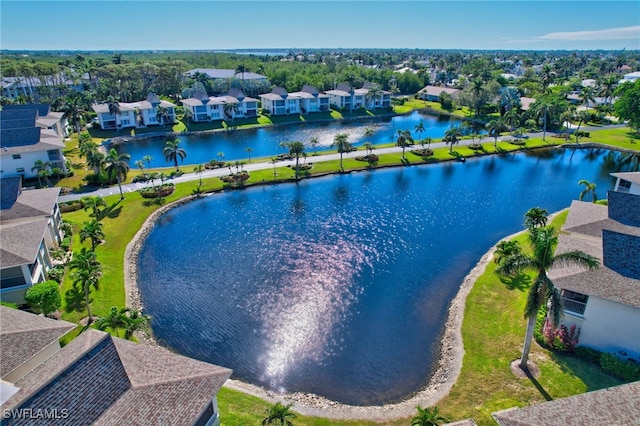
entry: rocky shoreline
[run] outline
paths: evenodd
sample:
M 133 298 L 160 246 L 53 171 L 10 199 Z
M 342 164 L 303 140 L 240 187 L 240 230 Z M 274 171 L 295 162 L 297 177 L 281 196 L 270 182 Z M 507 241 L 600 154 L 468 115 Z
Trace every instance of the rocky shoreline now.
M 311 393 L 300 393 L 280 394 L 261 387 L 236 380 L 228 380 L 225 386 L 259 397 L 273 403 L 278 401 L 293 405 L 293 409 L 301 414 L 336 419 L 352 419 L 385 420 L 408 417 L 414 414 L 416 405 L 432 406 L 447 395 L 457 380 L 461 369 L 464 352 L 461 330 L 466 299 L 476 280 L 485 270 L 492 258 L 495 249 L 495 245 L 484 255 L 464 279 L 457 294 L 450 304 L 448 315 L 441 343 L 441 356 L 435 372 L 426 387 L 402 402 L 378 406 L 354 406 L 342 404 Z M 188 197 L 162 207 L 149 216 L 126 248 L 124 261 L 125 277 L 126 306 L 140 310 L 144 308 L 137 285 L 137 260 L 144 239 L 153 228 L 156 220 L 170 210 L 192 201 L 196 197 Z M 146 344 L 159 346 L 152 335 L 143 335 L 141 340 Z

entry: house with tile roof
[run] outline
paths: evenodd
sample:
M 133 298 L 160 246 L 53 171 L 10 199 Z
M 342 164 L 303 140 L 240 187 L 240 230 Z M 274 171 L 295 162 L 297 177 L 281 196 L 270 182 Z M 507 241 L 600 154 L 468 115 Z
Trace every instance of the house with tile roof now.
M 176 105 L 168 101 L 162 100 L 153 93 L 149 93 L 146 100 L 128 103 L 122 102 L 117 103 L 117 112 L 110 108 L 109 103 L 93 104 L 92 108 L 97 115 L 98 123 L 102 129 L 108 130 L 128 128 L 145 128 L 151 125 L 159 125 L 172 124 L 176 122 L 175 109 Z
M 38 120 L 42 120 L 39 105 L 23 108 L 10 108 L 0 111 L 0 178 L 19 176 L 29 178 L 37 178 L 37 171 L 32 169 L 37 160 L 50 164 L 52 168 L 57 168 L 65 172 L 67 171 L 63 150 L 65 146 L 61 136 L 49 128 L 43 128 L 44 123 L 38 124 Z
M 0 361 L 3 383 L 0 409 L 4 414 L 3 425 L 33 424 L 33 415 L 38 416 L 38 424 L 73 425 L 113 425 L 130 424 L 153 425 L 219 425 L 220 421 L 216 395 L 231 374 L 231 370 L 171 353 L 164 349 L 135 343 L 89 328 L 61 349 L 55 347 L 58 337 L 73 327 L 70 323 L 50 319 L 0 306 L 0 350 L 4 355 Z M 29 355 L 34 354 L 42 359 L 32 363 Z
M 205 92 L 197 91 L 190 97 L 181 101 L 186 111 L 188 111 L 193 122 L 202 122 L 220 120 L 232 120 L 236 118 L 258 117 L 258 100 L 247 96 L 241 91 L 237 89 L 231 89 L 226 96 L 208 96 Z M 228 110 L 225 105 L 236 105 L 236 110 Z
M 581 426 L 595 424 L 620 425 L 637 425 L 640 418 L 640 381 L 550 401 L 523 408 L 512 408 L 492 413 L 493 417 L 500 426 Z
M 33 190 L 22 190 L 21 178 L 16 177 L 0 179 L 1 188 L 0 231 L 2 242 L 0 249 L 0 300 L 23 305 L 26 290 L 33 285 L 45 281 L 47 272 L 54 266 L 48 250 L 58 246 L 62 238 L 62 233 L 60 229 L 61 216 L 57 201 L 61 188 L 49 188 Z
M 554 267 L 549 272 L 549 276 L 560 290 L 565 313 L 562 323 L 568 327 L 575 325 L 580 329 L 579 345 L 592 347 L 601 351 L 613 353 L 622 358 L 628 358 L 640 363 L 640 173 L 611 173 L 617 180 L 614 190 L 608 192 L 608 206 L 578 201 L 573 202 L 559 238 L 557 249 L 559 253 L 575 250 L 581 250 L 600 259 L 603 265 L 595 271 L 586 271 L 573 267 Z

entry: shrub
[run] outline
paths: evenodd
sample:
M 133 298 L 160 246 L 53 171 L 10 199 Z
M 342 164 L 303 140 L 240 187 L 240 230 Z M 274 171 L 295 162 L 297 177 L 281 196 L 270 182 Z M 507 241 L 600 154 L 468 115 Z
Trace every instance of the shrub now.
M 412 153 L 415 155 L 422 157 L 427 157 L 433 155 L 433 150 L 426 148 L 422 149 L 422 148 L 418 149 L 415 149 L 411 150 L 411 154 Z
M 482 144 L 476 143 L 471 143 L 473 144 L 469 144 L 468 147 L 473 150 L 483 150 L 483 148 Z
M 150 176 L 147 174 L 141 174 L 143 175 L 138 175 L 133 178 L 132 181 L 134 183 L 139 183 L 137 182 L 145 183 L 149 181 L 150 180 Z
M 65 235 L 65 236 L 61 242 L 59 247 L 66 251 L 69 251 L 71 246 L 71 235 Z
M 582 346 L 578 346 L 575 351 L 576 356 L 589 362 L 593 364 L 600 364 L 600 359 L 603 353 L 590 347 Z
M 74 200 L 76 201 L 71 201 L 59 203 L 59 206 L 61 213 L 64 213 L 76 211 L 81 209 L 85 207 L 83 202 L 79 200 Z
M 547 346 L 560 351 L 567 352 L 571 352 L 575 351 L 575 348 L 579 341 L 580 330 L 575 324 L 568 328 L 564 325 L 560 325 L 559 327 L 554 329 L 550 321 L 545 321 L 542 332 L 543 340 Z
M 148 187 L 138 190 L 143 198 L 162 198 L 172 194 L 175 189 L 175 185 L 172 183 L 166 183 L 159 186 Z
M 25 302 L 31 307 L 34 312 L 46 315 L 50 314 L 60 307 L 61 303 L 61 300 L 58 283 L 54 281 L 45 281 L 29 288 L 25 294 Z
M 624 361 L 612 354 L 607 353 L 603 353 L 600 359 L 600 364 L 603 369 L 609 373 L 614 375 L 627 381 L 635 381 L 640 380 L 640 367 L 635 363 L 627 361 Z
M 236 183 L 243 182 L 249 179 L 249 174 L 246 172 L 240 172 L 242 173 L 238 173 L 220 177 L 221 181 L 227 183 Z
M 61 264 L 50 269 L 46 274 L 48 280 L 51 280 L 61 284 L 64 277 L 65 268 Z

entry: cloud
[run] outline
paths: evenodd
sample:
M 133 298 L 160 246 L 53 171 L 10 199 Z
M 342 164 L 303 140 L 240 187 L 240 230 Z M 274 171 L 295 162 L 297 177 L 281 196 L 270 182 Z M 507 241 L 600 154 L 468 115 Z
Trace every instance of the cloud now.
M 578 41 L 614 40 L 625 39 L 640 39 L 640 25 L 638 26 L 612 28 L 600 30 L 565 32 L 555 32 L 539 36 L 533 38 L 537 40 L 547 40 Z

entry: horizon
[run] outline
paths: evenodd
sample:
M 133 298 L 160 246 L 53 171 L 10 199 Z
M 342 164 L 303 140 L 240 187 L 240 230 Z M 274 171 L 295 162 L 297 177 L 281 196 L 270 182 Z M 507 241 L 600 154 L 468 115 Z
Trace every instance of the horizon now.
M 423 0 L 405 1 L 369 1 L 363 14 L 363 1 L 276 1 L 264 0 L 242 1 L 205 1 L 179 0 L 154 2 L 125 0 L 108 2 L 103 0 L 71 1 L 1 0 L 0 50 L 7 51 L 213 51 L 219 50 L 280 49 L 379 49 L 542 51 L 640 50 L 640 2 L 628 0 L 604 2 L 574 0 L 553 2 L 541 0 L 521 1 L 491 1 L 469 0 L 448 2 Z M 65 23 L 64 30 L 52 31 L 59 23 Z M 294 48 L 279 48 L 291 43 L 299 46 Z

